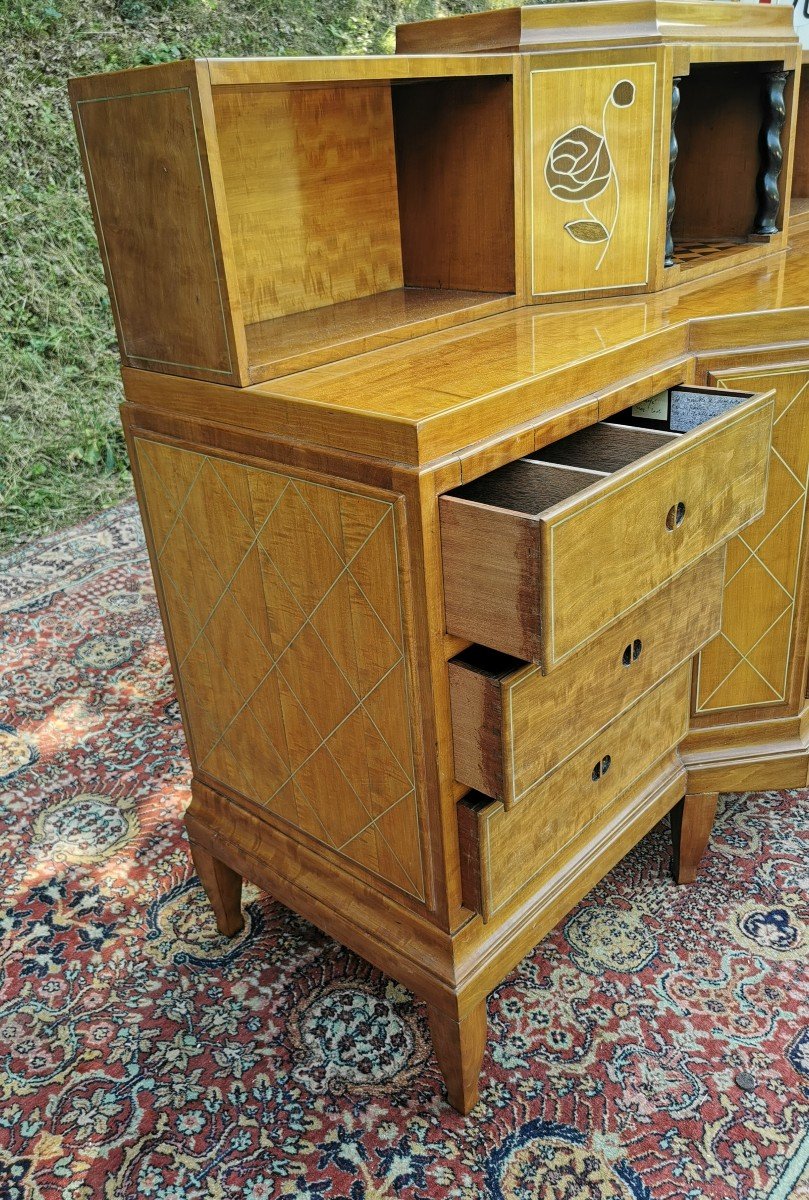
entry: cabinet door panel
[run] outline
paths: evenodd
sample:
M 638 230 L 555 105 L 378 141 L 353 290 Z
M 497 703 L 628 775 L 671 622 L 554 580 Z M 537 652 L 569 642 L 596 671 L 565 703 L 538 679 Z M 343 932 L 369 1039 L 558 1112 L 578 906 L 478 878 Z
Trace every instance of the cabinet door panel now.
M 805 632 L 799 628 L 804 529 L 809 461 L 809 363 L 794 366 L 717 370 L 709 378 L 720 387 L 775 388 L 775 404 L 766 501 L 763 515 L 729 543 L 726 568 L 722 631 L 701 653 L 696 674 L 694 715 L 785 704 L 800 706 L 801 696 L 792 694 L 791 668 L 802 648 Z
M 644 61 L 633 61 L 631 54 L 618 55 L 618 61 L 589 60 L 573 65 L 552 55 L 532 57 L 529 79 L 528 109 L 530 120 L 528 223 L 531 289 L 534 296 L 648 287 L 653 269 L 653 250 L 659 239 L 658 216 L 660 179 L 658 160 L 661 148 L 663 72 L 661 59 L 647 49 Z

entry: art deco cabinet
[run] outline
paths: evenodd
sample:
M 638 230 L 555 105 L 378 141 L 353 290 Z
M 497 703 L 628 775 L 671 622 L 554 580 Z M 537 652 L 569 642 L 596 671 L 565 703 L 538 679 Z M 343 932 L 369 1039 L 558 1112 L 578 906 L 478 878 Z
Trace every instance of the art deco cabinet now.
M 400 28 L 396 56 L 358 59 L 199 60 L 71 81 L 71 98 L 123 359 L 123 418 L 194 772 L 187 828 L 196 868 L 224 934 L 239 929 L 241 881 L 246 876 L 412 989 L 425 1003 L 450 1102 L 465 1113 L 474 1105 L 486 1034 L 486 996 L 553 924 L 661 818 L 671 813 L 674 877 L 693 881 L 721 790 L 805 786 L 809 771 L 805 517 L 809 445 L 809 237 L 805 232 L 809 120 L 788 8 L 621 0 L 494 12 Z

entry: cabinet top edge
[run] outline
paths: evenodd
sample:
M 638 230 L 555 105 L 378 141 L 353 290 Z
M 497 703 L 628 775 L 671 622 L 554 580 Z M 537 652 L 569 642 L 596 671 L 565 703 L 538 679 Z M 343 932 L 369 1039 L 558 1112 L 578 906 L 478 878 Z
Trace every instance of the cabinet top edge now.
M 768 43 L 774 41 L 798 45 L 790 7 L 774 5 L 742 5 L 721 0 L 706 3 L 695 0 L 590 0 L 583 2 L 523 6 L 397 25 L 397 53 L 412 53 L 429 45 L 433 50 L 456 51 L 533 50 L 547 46 L 651 42 L 666 44 L 701 41 Z
M 452 54 L 418 53 L 410 55 L 208 58 L 186 59 L 70 78 L 67 85 L 75 103 L 174 86 L 187 86 L 196 79 L 215 87 L 238 86 L 292 86 L 299 84 L 383 83 L 433 77 L 491 75 L 512 75 L 515 68 L 514 56 L 506 51 L 489 54 Z

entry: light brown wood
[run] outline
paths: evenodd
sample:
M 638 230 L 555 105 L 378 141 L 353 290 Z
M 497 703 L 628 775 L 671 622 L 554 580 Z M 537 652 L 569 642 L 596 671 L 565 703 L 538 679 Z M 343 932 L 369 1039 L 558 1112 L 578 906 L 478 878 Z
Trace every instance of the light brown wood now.
M 575 467 L 542 463 L 539 451 L 535 461 L 520 460 L 440 500 L 447 631 L 552 669 L 598 632 L 760 514 L 763 508 L 772 408 L 771 392 L 744 401 L 729 404 L 727 411 L 676 438 L 666 438 L 649 454 L 640 438 L 637 458 L 609 474 L 601 470 L 608 462 L 584 444 Z M 603 435 L 617 443 L 622 436 L 617 427 L 604 426 Z M 595 472 L 583 465 L 593 461 Z
M 454 60 L 444 57 L 431 60 L 252 60 L 248 65 L 198 60 L 71 81 L 71 96 L 124 362 L 140 368 L 242 385 L 434 330 L 504 307 L 516 287 L 514 175 L 522 173 L 513 156 L 515 110 L 510 59 Z M 402 289 L 422 277 L 438 277 L 450 296 L 435 298 L 429 288 L 402 300 Z M 443 230 L 434 266 L 420 227 Z M 408 83 L 397 107 L 399 129 L 394 131 L 392 85 Z M 424 107 L 444 106 L 425 134 Z M 465 220 L 447 208 L 460 194 L 464 197 Z M 415 277 L 402 270 L 402 237 Z M 334 308 L 319 320 L 305 321 L 301 314 Z M 494 200 L 491 167 L 501 184 Z M 463 164 L 464 184 L 459 191 L 457 173 Z M 438 154 L 437 137 L 449 143 Z M 478 303 L 464 293 L 479 291 Z
M 213 262 L 222 291 L 230 375 L 140 361 L 125 367 L 124 421 L 194 774 L 187 829 L 221 928 L 236 929 L 239 879 L 249 879 L 415 991 L 426 1003 L 451 1102 L 466 1112 L 474 1103 L 485 1040 L 485 996 L 638 839 L 680 800 L 680 873 L 695 855 L 706 812 L 688 801 L 723 790 L 805 785 L 809 774 L 807 550 L 780 461 L 801 481 L 809 248 L 805 238 L 746 244 L 730 235 L 739 196 L 705 205 L 726 223 L 709 255 L 692 236 L 686 263 L 662 269 L 672 75 L 730 81 L 715 105 L 714 138 L 734 129 L 750 175 L 753 112 L 741 86 L 766 63 L 794 67 L 798 51 L 786 8 L 632 2 L 541 7 L 446 20 L 434 36 L 520 50 L 515 54 L 309 60 L 199 60 L 73 82 L 76 108 L 187 86 L 192 123 L 167 113 L 91 129 L 84 160 L 111 158 L 104 204 L 95 208 L 102 252 L 132 284 L 127 324 L 171 341 L 179 334 L 215 356 L 206 288 Z M 601 118 L 569 80 L 608 81 L 606 133 L 622 203 L 607 257 L 587 278 L 548 260 L 568 299 L 531 307 L 532 249 L 555 245 L 551 210 L 529 231 L 550 148 L 565 133 Z M 691 652 L 715 631 L 724 595 L 723 630 L 767 635 L 767 586 L 734 591 L 721 562 L 729 538 L 729 572 L 740 565 L 740 538 L 761 538 L 771 576 L 792 572 L 790 644 L 764 636 L 756 662 L 763 677 L 785 679 L 769 707 L 748 681 L 733 694 L 743 707 L 705 707 L 686 739 Z M 701 389 L 710 371 L 729 410 L 679 437 L 640 427 L 631 407 L 665 390 Z M 165 162 L 181 200 L 195 141 L 202 192 L 212 237 L 207 245 L 160 210 L 154 168 Z M 464 488 L 489 497 L 462 540 L 438 514 Z M 139 205 L 122 196 L 116 138 L 125 125 Z M 797 102 L 788 85 L 782 187 L 788 193 Z M 463 599 L 470 625 L 451 622 L 458 574 L 478 563 Z M 456 728 L 454 764 L 450 682 L 460 677 L 466 726 Z M 155 270 L 151 313 L 135 256 L 143 245 Z M 480 649 L 509 626 L 514 663 Z M 641 295 L 617 269 L 643 260 L 648 268 Z M 643 202 L 633 173 L 647 154 L 653 184 Z M 548 643 L 547 675 L 527 664 Z M 770 408 L 784 415 L 768 453 Z M 600 278 L 614 251 L 616 275 L 599 293 Z M 676 525 L 677 497 L 687 487 L 685 523 Z M 736 387 L 757 397 L 736 406 Z
M 696 674 L 694 712 L 697 717 L 720 710 L 741 710 L 749 707 L 797 703 L 798 697 L 790 692 L 790 666 L 807 632 L 798 605 L 801 574 L 805 559 L 804 536 L 809 468 L 809 366 L 773 367 L 769 370 L 736 368 L 712 376 L 725 387 L 774 387 L 775 408 L 765 508 L 761 517 L 729 544 L 721 634 L 701 654 Z
M 679 443 L 670 443 L 577 496 L 546 513 L 540 523 L 543 582 L 541 623 L 552 637 L 544 659 L 549 667 L 582 644 L 592 633 L 702 555 L 759 515 L 763 508 L 768 443 L 772 419 L 772 399 L 764 394 L 683 435 Z M 588 606 L 577 604 L 576 595 L 587 594 Z M 620 574 L 623 563 L 631 564 L 631 571 Z M 669 519 L 675 509 L 677 526 Z M 679 524 L 680 506 L 685 517 Z
M 218 88 L 213 97 L 221 159 L 245 321 L 249 325 L 288 314 L 401 288 L 403 283 L 390 89 L 375 86 L 338 88 L 252 89 Z
M 671 811 L 672 848 L 672 870 L 675 880 L 680 884 L 695 883 L 700 862 L 705 852 L 715 816 L 718 798 L 716 792 L 698 795 L 688 794 Z
M 329 362 L 334 358 L 357 354 L 443 328 L 451 328 L 472 319 L 493 314 L 510 307 L 513 302 L 511 295 L 493 292 L 461 291 L 448 288 L 425 288 L 408 286 L 301 312 L 259 321 L 245 329 L 250 381 L 262 381 Z
M 553 299 L 564 293 L 582 296 L 656 289 L 721 270 L 725 254 L 740 263 L 781 248 L 782 234 L 753 239 L 761 122 L 759 76 L 764 69 L 794 70 L 800 56 L 795 32 L 785 14 L 750 19 L 728 4 L 715 4 L 706 13 L 698 3 L 634 3 L 623 1 L 584 9 L 579 5 L 530 6 L 405 25 L 397 29 L 397 51 L 410 53 L 436 47 L 456 53 L 498 50 L 517 52 L 526 60 L 527 124 L 526 136 L 529 288 L 535 297 Z M 663 271 L 673 78 L 682 80 L 681 143 L 676 175 L 683 203 L 675 206 L 676 263 Z M 794 138 L 794 107 L 788 82 L 782 189 L 788 195 Z M 610 99 L 616 87 L 624 94 L 621 103 Z
M 207 79 L 192 62 L 71 81 L 71 100 L 123 359 L 128 365 L 222 382 L 247 383 L 240 330 L 241 313 L 235 280 L 228 275 L 225 249 L 219 230 L 211 165 L 205 150 L 206 129 L 200 95 Z M 166 271 L 167 255 L 173 267 L 169 276 Z
M 801 218 L 800 225 L 804 226 L 809 220 L 809 52 L 804 52 L 797 102 L 794 166 L 792 186 L 792 198 L 790 212 L 791 222 L 797 217 Z
M 457 1013 L 458 1007 L 449 936 L 421 912 L 403 909 L 397 901 L 363 880 L 347 874 L 316 849 L 293 838 L 288 829 L 270 833 L 265 819 L 234 802 L 235 798 L 226 788 L 214 790 L 197 780 L 192 781 L 192 802 L 184 818 L 190 840 L 205 846 L 209 853 L 378 967 L 418 993 L 427 1003 Z
M 655 169 L 659 155 L 660 126 L 653 115 L 660 102 L 661 56 L 647 52 L 639 62 L 634 54 L 621 54 L 616 64 L 604 63 L 603 53 L 575 62 L 537 56 L 530 59 L 529 210 L 530 285 L 533 295 L 554 299 L 569 293 L 594 294 L 629 288 L 645 289 L 650 281 L 658 238 L 659 171 Z M 569 164 L 585 145 L 589 167 L 581 169 L 588 179 L 571 173 Z
M 646 772 L 627 796 L 603 819 L 595 822 L 569 843 L 565 853 L 537 874 L 530 888 L 525 888 L 488 923 L 468 923 L 455 937 L 454 946 L 466 986 L 464 993 L 467 1003 L 497 987 L 505 976 L 564 916 L 673 806 L 685 793 L 685 776 L 677 754 L 673 752 Z
M 462 450 L 468 462 L 470 447 L 525 424 L 551 431 L 562 417 L 581 413 L 580 426 L 593 399 L 690 353 L 808 341 L 804 305 L 809 269 L 802 239 L 787 257 L 741 270 L 738 264 L 708 285 L 695 285 L 621 303 L 552 304 L 541 311 L 525 308 L 457 329 L 420 337 L 417 343 L 390 347 L 255 387 L 250 393 L 272 405 L 294 406 L 297 427 L 312 441 L 330 445 L 323 432 L 335 425 L 342 447 L 389 458 L 389 438 L 408 438 L 408 446 L 399 461 L 424 465 Z M 342 430 L 352 429 L 353 442 Z
M 479 1076 L 487 1039 L 487 1013 L 485 1000 L 481 1000 L 464 1016 L 457 1018 L 432 1006 L 428 1006 L 428 1018 L 434 1051 L 444 1078 L 449 1102 L 460 1114 L 467 1115 L 475 1108 L 479 1098 Z
M 195 869 L 213 910 L 219 932 L 225 936 L 232 937 L 244 927 L 244 920 L 241 909 L 242 879 L 240 874 L 215 857 L 199 843 L 189 840 L 189 846 Z
M 599 818 L 603 823 L 612 805 L 647 771 L 683 738 L 687 725 L 686 701 L 691 668 L 681 667 L 529 791 L 519 805 L 507 812 L 501 801 L 482 802 L 475 792 L 458 807 L 469 838 L 475 837 L 480 881 L 465 888 L 465 897 L 479 894 L 483 918 L 489 920 L 562 851 L 569 841 Z M 472 867 L 472 854 L 463 867 Z
M 705 558 L 574 655 L 557 670 L 544 677 L 539 669 L 477 647 L 449 662 L 455 773 L 460 782 L 502 801 L 507 810 L 532 794 L 536 785 L 580 747 L 641 698 L 665 676 L 691 658 L 721 624 L 724 554 L 721 550 Z M 560 721 L 559 714 L 567 710 L 576 714 L 576 721 Z
M 259 470 L 222 457 L 203 455 L 163 443 L 138 439 L 134 444 L 171 629 L 198 776 L 232 788 L 277 820 L 417 900 L 425 901 L 423 818 L 416 790 L 407 684 L 407 646 L 396 543 L 396 497 L 343 488 L 284 471 Z
M 353 55 L 273 58 L 261 57 L 205 59 L 212 87 L 265 87 L 301 85 L 361 84 L 373 81 L 383 84 L 450 77 L 505 75 L 511 74 L 513 67 L 511 59 L 501 54 L 460 57 L 449 54 L 420 54 L 412 56 L 397 55 L 357 56 Z
M 397 25 L 396 53 L 413 54 L 438 50 L 455 53 L 512 50 L 530 51 L 549 43 L 570 48 L 595 44 L 602 47 L 663 42 L 684 44 L 695 54 L 702 42 L 719 42 L 726 53 L 734 43 L 775 43 L 778 48 L 795 47 L 796 41 L 790 15 L 772 7 L 764 18 L 728 3 L 715 2 L 709 7 L 691 0 L 621 0 L 617 3 L 603 2 L 588 8 L 576 3 L 555 4 L 549 9 L 534 5 Z

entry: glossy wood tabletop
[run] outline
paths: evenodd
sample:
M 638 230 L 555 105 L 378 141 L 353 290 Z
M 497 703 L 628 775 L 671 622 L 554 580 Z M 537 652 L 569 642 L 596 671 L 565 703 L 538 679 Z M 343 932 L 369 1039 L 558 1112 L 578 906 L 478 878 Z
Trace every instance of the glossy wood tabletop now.
M 419 465 L 453 453 L 509 427 L 556 411 L 578 398 L 658 362 L 672 360 L 692 350 L 809 340 L 809 235 L 801 234 L 786 253 L 770 257 L 743 271 L 736 269 L 709 281 L 627 300 L 579 302 L 519 309 L 335 363 L 246 389 L 254 397 L 278 398 L 296 405 L 299 426 L 319 442 L 326 415 L 346 419 L 329 426 L 334 446 Z

